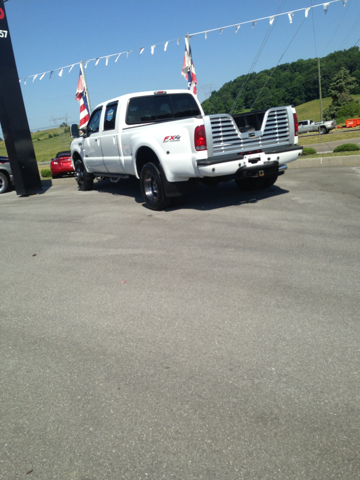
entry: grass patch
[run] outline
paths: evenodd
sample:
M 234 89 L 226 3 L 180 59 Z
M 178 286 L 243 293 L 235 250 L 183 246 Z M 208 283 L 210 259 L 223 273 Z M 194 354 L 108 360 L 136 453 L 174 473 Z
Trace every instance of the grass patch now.
M 70 150 L 70 144 L 72 140 L 69 133 L 64 131 L 64 127 L 32 133 L 31 135 L 37 161 L 38 162 L 50 161 L 52 157 L 53 159 L 58 151 Z M 0 155 L 7 156 L 7 152 L 4 141 L 0 141 Z
M 340 145 L 333 150 L 334 153 L 339 152 L 348 152 L 359 151 L 360 149 L 360 148 L 358 145 L 351 143 L 347 144 Z
M 320 100 L 318 99 L 297 106 L 295 107 L 298 118 L 298 120 L 304 120 L 311 119 L 315 122 L 320 120 Z M 322 99 L 322 109 L 323 111 L 331 105 L 332 101 L 332 97 L 326 97 Z M 350 95 L 356 100 L 360 100 L 360 95 Z
M 43 169 L 39 172 L 41 173 L 41 177 L 44 178 L 51 178 L 52 176 L 51 170 L 49 169 Z
M 343 140 L 349 140 L 357 138 L 360 138 L 360 131 L 352 131 L 352 129 L 346 129 L 332 131 L 335 133 L 330 133 L 325 135 L 321 135 L 321 142 L 319 140 L 319 134 L 317 133 L 307 136 L 299 136 L 299 145 L 304 146 L 313 144 L 318 143 L 330 142 L 334 141 Z
M 303 147 L 302 156 L 304 156 L 314 154 L 316 154 L 317 153 L 315 149 L 310 147 L 305 147 L 304 149 Z

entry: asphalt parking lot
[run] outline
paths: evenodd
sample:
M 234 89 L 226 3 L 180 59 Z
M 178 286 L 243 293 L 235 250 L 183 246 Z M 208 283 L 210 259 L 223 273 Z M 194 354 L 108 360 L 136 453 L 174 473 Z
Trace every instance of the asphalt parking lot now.
M 213 188 L 201 187 L 167 212 L 153 212 L 144 207 L 136 181 L 98 183 L 92 192 L 79 192 L 71 180 L 47 186 L 43 194 L 20 199 L 14 191 L 0 196 L 0 364 L 0 480 L 202 479 L 347 480 L 360 478 L 360 427 L 359 356 L 360 166 L 288 170 L 273 187 L 263 192 L 241 193 L 233 182 Z

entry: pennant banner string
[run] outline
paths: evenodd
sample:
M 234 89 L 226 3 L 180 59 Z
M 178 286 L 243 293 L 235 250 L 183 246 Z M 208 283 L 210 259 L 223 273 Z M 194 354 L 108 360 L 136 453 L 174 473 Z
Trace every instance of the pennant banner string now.
M 270 20 L 276 17 L 292 14 L 302 11 L 308 10 L 308 8 L 302 8 L 300 9 L 269 16 L 244 22 L 216 28 L 190 34 L 190 36 L 200 35 L 211 32 L 216 31 L 223 30 L 229 28 L 237 27 L 239 25 L 252 24 L 253 26 L 259 21 L 266 20 Z M 314 5 L 309 8 L 323 7 L 327 5 L 326 10 L 330 3 L 336 3 L 341 0 L 336 0 L 332 0 L 332 1 Z M 342 0 L 344 7 L 345 5 L 344 0 Z
M 276 17 L 287 15 L 291 24 L 295 13 L 303 11 L 305 12 L 305 18 L 307 18 L 310 10 L 317 7 L 323 7 L 325 14 L 326 14 L 330 4 L 341 1 L 344 7 L 346 6 L 347 0 L 332 0 L 330 1 L 308 7 L 256 19 L 230 25 L 207 30 L 190 34 L 187 35 L 190 38 L 196 35 L 205 35 L 205 39 L 207 39 L 210 32 L 217 31 L 221 34 L 227 28 L 235 28 L 235 33 L 237 33 L 241 25 L 252 24 L 253 29 L 258 21 L 269 20 L 271 26 L 272 25 Z M 69 74 L 75 65 L 80 65 L 80 61 L 76 63 L 49 71 L 47 71 L 25 77 L 24 84 L 25 86 L 27 78 L 33 78 L 33 82 L 39 75 L 41 80 L 45 74 L 50 73 L 49 77 L 50 79 L 55 71 L 59 72 L 58 76 L 62 76 L 63 70 L 69 68 Z M 84 65 L 86 69 L 89 63 L 95 61 L 95 66 L 97 66 L 100 60 L 105 58 L 107 66 L 111 57 L 115 57 L 115 64 L 122 54 L 126 54 L 127 59 L 132 51 L 131 50 L 86 60 Z M 146 48 L 150 48 L 151 54 L 154 54 L 155 48 L 158 45 L 164 45 L 164 51 L 167 51 L 168 44 L 171 42 L 176 42 L 177 46 L 179 46 L 181 37 L 175 39 L 150 45 L 147 47 L 142 47 L 138 49 L 141 55 Z M 21 82 L 21 77 L 18 82 Z

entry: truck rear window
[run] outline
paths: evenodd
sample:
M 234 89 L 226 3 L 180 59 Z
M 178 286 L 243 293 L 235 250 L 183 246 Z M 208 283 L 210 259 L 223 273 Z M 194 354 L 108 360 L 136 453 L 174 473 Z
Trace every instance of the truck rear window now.
M 192 95 L 184 93 L 186 94 L 155 95 L 130 98 L 126 118 L 126 124 L 131 125 L 163 121 L 168 119 L 172 119 L 192 117 L 201 115 L 198 105 Z

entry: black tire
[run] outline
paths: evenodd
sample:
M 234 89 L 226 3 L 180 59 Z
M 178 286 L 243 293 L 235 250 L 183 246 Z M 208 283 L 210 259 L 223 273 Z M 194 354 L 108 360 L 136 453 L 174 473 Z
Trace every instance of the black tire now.
M 88 191 L 93 189 L 93 177 L 92 175 L 87 173 L 84 166 L 82 161 L 78 159 L 75 163 L 75 178 L 78 184 L 79 189 L 82 191 Z
M 10 182 L 9 183 L 9 179 L 6 173 L 4 172 L 0 172 L 0 194 L 2 194 L 8 191 Z
M 246 191 L 250 191 L 259 189 L 264 187 L 264 183 L 265 179 L 264 177 L 255 177 L 257 178 L 239 179 L 235 179 L 235 182 L 240 189 Z
M 325 134 L 329 132 L 327 130 L 326 127 L 320 127 L 320 132 L 321 134 Z
M 266 188 L 270 187 L 273 185 L 274 185 L 278 178 L 278 173 L 274 173 L 276 174 L 271 174 L 267 176 L 266 175 L 264 179 L 264 183 L 263 187 Z
M 169 206 L 171 202 L 171 199 L 165 196 L 161 175 L 159 169 L 155 165 L 151 163 L 146 163 L 143 167 L 140 174 L 140 185 L 143 198 L 147 206 L 152 210 L 160 211 L 163 210 Z

